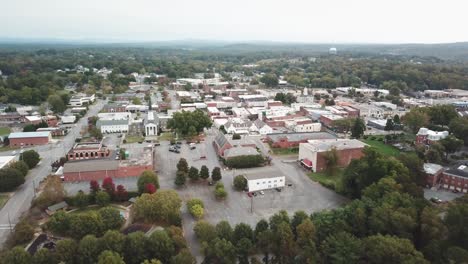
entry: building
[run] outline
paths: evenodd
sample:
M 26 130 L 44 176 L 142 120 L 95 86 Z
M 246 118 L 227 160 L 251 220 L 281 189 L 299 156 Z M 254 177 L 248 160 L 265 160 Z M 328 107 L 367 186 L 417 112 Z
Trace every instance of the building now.
M 234 147 L 226 150 L 224 154 L 224 158 L 227 160 L 231 158 L 240 157 L 238 156 L 243 156 L 260 155 L 256 148 L 248 146 L 249 147 L 245 147 L 241 146 L 239 147 Z
M 17 147 L 21 146 L 25 146 L 44 145 L 49 143 L 52 138 L 52 134 L 48 131 L 45 131 L 41 132 L 17 132 L 9 134 L 10 146 L 15 146 Z
M 128 132 L 129 128 L 129 120 L 122 119 L 120 120 L 98 120 L 96 124 L 96 128 L 100 129 L 101 133 L 124 133 Z
M 100 111 L 109 113 L 120 112 L 126 112 L 126 106 L 122 104 L 106 104 L 108 105 L 104 105 L 103 109 Z
M 53 137 L 56 136 L 64 136 L 65 134 L 65 133 L 64 129 L 57 127 L 48 127 L 46 128 L 38 128 L 36 131 L 36 132 L 40 132 L 49 131 Z
M 449 131 L 433 131 L 422 127 L 422 129 L 421 127 L 416 135 L 416 144 L 419 145 L 429 145 L 435 142 L 445 138 L 449 135 Z
M 100 142 L 90 142 L 76 143 L 72 149 L 67 153 L 68 160 L 73 160 L 94 159 L 100 159 L 109 158 L 111 152 L 110 151 L 107 147 L 103 146 L 102 141 Z
M 261 135 L 265 135 L 273 133 L 273 129 L 268 125 L 266 123 L 259 119 L 258 119 L 254 121 L 251 127 L 251 131 L 253 132 L 257 132 Z
M 460 162 L 448 169 L 442 172 L 441 178 L 439 181 L 439 187 L 444 189 L 451 190 L 455 190 L 459 191 L 463 193 L 468 193 L 468 161 L 460 161 Z
M 0 156 L 0 169 L 2 169 L 9 166 L 10 165 L 16 161 L 16 156 Z
M 327 162 L 325 157 L 325 153 L 336 148 L 338 159 L 337 165 L 340 167 L 346 167 L 354 159 L 359 159 L 364 155 L 363 150 L 366 144 L 356 139 L 328 139 L 326 140 L 310 140 L 306 143 L 301 143 L 299 146 L 299 159 L 302 165 L 302 166 L 315 172 L 320 172 L 327 169 Z
M 256 142 L 246 137 L 242 137 L 242 138 L 238 140 L 234 140 L 231 138 L 226 137 L 223 133 L 219 132 L 217 136 L 215 138 L 213 142 L 213 145 L 217 154 L 221 157 L 225 157 L 226 151 L 229 149 L 236 147 L 250 147 L 255 148 L 256 146 Z
M 321 123 L 325 126 L 329 128 L 332 128 L 334 125 L 334 121 L 338 120 L 343 119 L 343 116 L 338 115 L 334 114 L 323 114 L 325 115 L 321 115 L 319 119 Z
M 430 187 L 432 187 L 437 186 L 440 180 L 443 171 L 443 167 L 441 165 L 432 163 L 424 163 L 423 168 L 426 175 L 426 185 Z
M 307 132 L 305 133 L 275 133 L 267 135 L 267 140 L 273 148 L 289 148 L 298 147 L 300 143 L 305 143 L 311 140 L 318 140 L 335 139 L 336 137 L 335 135 L 325 132 Z
M 148 136 L 156 136 L 158 133 L 158 125 L 159 121 L 158 117 L 154 111 L 149 111 L 146 117 L 145 122 L 145 135 Z
M 276 171 L 269 171 L 265 172 L 260 172 L 243 175 L 247 181 L 247 187 L 249 192 L 252 192 L 264 190 L 276 188 L 281 188 L 285 187 L 286 181 L 285 176 L 281 175 L 278 175 Z
M 89 95 L 89 96 L 85 94 L 76 94 L 70 99 L 69 104 L 69 105 L 73 107 L 82 106 L 88 104 L 89 104 L 95 101 L 95 94 Z
M 266 107 L 268 99 L 266 96 L 257 94 L 253 94 L 255 95 L 240 95 L 238 96 L 241 102 L 247 107 Z
M 75 123 L 76 119 L 76 116 L 72 115 L 68 116 L 61 116 L 61 123 L 64 124 L 71 124 Z
M 368 120 L 367 125 L 374 128 L 381 130 L 384 130 L 386 126 L 387 122 L 387 120 L 385 119 L 371 119 L 373 120 Z
M 41 123 L 42 122 L 42 118 L 38 116 L 24 116 L 23 121 L 24 123 L 28 124 L 37 125 Z

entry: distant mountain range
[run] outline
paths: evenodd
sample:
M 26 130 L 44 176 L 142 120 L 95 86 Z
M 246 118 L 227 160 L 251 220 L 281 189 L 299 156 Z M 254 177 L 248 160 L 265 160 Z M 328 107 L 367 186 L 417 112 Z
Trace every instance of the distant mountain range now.
M 140 47 L 180 49 L 222 52 L 244 53 L 264 51 L 267 52 L 281 52 L 296 53 L 299 55 L 310 55 L 327 53 L 330 47 L 334 47 L 338 49 L 338 53 L 384 54 L 393 55 L 416 56 L 431 56 L 446 60 L 468 61 L 468 42 L 432 44 L 378 44 L 356 43 L 300 43 L 286 42 L 264 41 L 233 41 L 211 40 L 201 40 L 193 39 L 162 41 L 142 41 L 136 42 L 116 40 L 84 39 L 78 39 L 74 40 L 66 39 L 28 39 L 0 38 L 0 46 L 20 45 L 31 46 L 35 45 L 43 47 L 86 46 Z

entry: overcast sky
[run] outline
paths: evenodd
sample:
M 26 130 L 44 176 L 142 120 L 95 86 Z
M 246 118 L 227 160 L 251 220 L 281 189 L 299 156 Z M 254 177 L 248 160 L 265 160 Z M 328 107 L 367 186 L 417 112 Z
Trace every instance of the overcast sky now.
M 128 42 L 191 39 L 239 41 L 265 40 L 270 41 L 328 43 L 354 42 L 361 43 L 433 43 L 468 41 L 468 1 L 463 0 L 316 0 L 142 0 L 0 0 L 0 37 L 17 38 L 45 38 L 123 41 Z

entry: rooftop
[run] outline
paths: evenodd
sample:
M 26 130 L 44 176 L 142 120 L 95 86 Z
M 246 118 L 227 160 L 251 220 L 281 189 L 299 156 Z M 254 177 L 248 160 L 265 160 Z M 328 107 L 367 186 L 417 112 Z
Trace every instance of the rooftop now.
M 281 172 L 277 170 L 271 169 L 262 168 L 261 170 L 248 170 L 252 172 L 249 172 L 243 175 L 248 180 L 253 180 L 266 178 L 270 178 L 285 177 Z
M 328 139 L 326 140 L 308 140 L 308 143 L 302 143 L 301 146 L 303 146 L 315 152 L 323 152 L 331 150 L 333 148 L 337 148 L 335 149 L 339 150 L 363 148 L 368 145 L 356 139 Z
M 63 172 L 65 173 L 82 172 L 97 171 L 110 170 L 116 170 L 118 169 L 119 161 L 111 160 L 83 160 L 85 161 L 68 162 L 64 164 L 64 168 Z
M 304 132 L 302 133 L 282 133 L 268 134 L 268 137 L 274 142 L 280 141 L 281 139 L 285 138 L 289 141 L 300 141 L 317 139 L 318 140 L 331 139 L 335 139 L 336 137 L 335 135 L 325 132 Z
M 50 133 L 49 131 L 45 131 L 43 132 L 18 132 L 10 133 L 9 137 L 10 139 L 17 138 L 24 138 L 41 137 L 49 137 Z
M 259 155 L 258 151 L 255 148 L 251 147 L 245 147 L 239 146 L 241 147 L 236 147 L 226 150 L 224 156 L 225 154 L 225 158 L 230 158 L 240 156 L 255 155 Z
M 461 161 L 456 164 L 447 170 L 446 169 L 445 173 L 461 177 L 468 178 L 468 160 L 464 160 L 466 161 Z

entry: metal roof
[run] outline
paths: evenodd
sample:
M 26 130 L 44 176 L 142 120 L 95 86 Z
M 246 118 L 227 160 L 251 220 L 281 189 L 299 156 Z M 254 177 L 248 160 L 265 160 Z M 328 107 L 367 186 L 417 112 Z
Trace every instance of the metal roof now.
M 111 160 L 87 160 L 83 161 L 69 162 L 65 163 L 63 172 L 66 173 L 80 172 L 99 171 L 112 170 L 116 170 L 118 169 L 119 161 Z
M 44 131 L 42 132 L 18 132 L 10 133 L 9 137 L 10 139 L 15 138 L 24 138 L 41 137 L 49 137 L 50 133 L 49 131 Z

